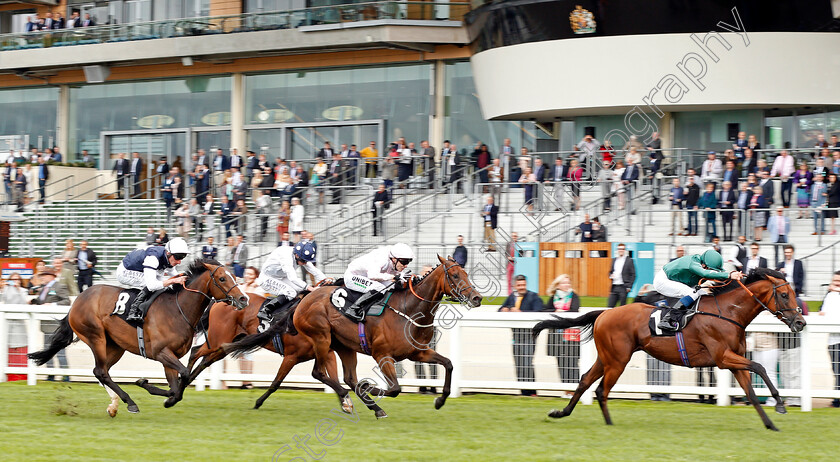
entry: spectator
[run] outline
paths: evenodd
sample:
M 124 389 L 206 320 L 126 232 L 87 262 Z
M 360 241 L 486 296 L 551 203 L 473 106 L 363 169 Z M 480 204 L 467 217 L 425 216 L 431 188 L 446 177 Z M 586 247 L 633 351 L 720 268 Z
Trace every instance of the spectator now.
M 563 163 L 563 159 L 560 157 L 555 158 L 555 164 L 552 168 L 551 180 L 553 183 L 553 195 L 556 206 L 555 210 L 559 211 L 562 207 L 564 199 L 565 188 L 563 183 L 568 180 L 569 172 L 569 168 Z
M 627 295 L 631 290 L 636 278 L 636 273 L 633 260 L 629 256 L 625 256 L 626 247 L 623 243 L 617 244 L 617 256 L 612 259 L 610 269 L 608 276 L 612 281 L 611 290 L 607 302 L 607 307 L 612 308 L 617 306 L 621 306 L 626 304 Z
M 57 275 L 53 268 L 46 267 L 40 274 L 40 286 L 37 291 L 34 299 L 30 300 L 30 304 L 39 305 L 45 304 L 70 305 L 69 292 L 67 287 L 56 279 Z M 59 321 L 42 321 L 40 324 L 41 330 L 44 335 L 44 344 L 50 344 L 54 332 L 59 326 Z M 68 365 L 65 352 L 62 350 L 56 356 L 58 363 L 58 367 L 66 369 Z M 47 378 L 48 381 L 53 381 L 54 377 L 50 374 Z M 64 376 L 64 381 L 69 381 L 69 377 Z
M 685 190 L 685 209 L 687 210 L 688 222 L 687 236 L 697 236 L 698 232 L 698 204 L 700 197 L 700 188 L 695 182 L 695 176 L 690 174 L 687 177 L 687 184 Z M 689 169 L 689 173 L 693 173 L 693 171 Z
M 625 188 L 623 184 L 622 178 L 626 169 L 625 165 L 623 161 L 618 161 L 615 166 L 614 172 L 613 174 L 614 182 L 612 190 L 612 194 L 617 197 L 619 210 L 623 210 L 626 205 L 626 199 Z
M 746 133 L 744 131 L 739 132 L 735 141 L 732 145 L 733 150 L 737 159 L 744 159 L 745 155 L 744 151 L 748 146 L 748 142 L 746 138 Z
M 760 185 L 753 188 L 753 194 L 750 200 L 750 204 L 749 208 L 752 210 L 754 225 L 754 233 L 756 241 L 761 241 L 762 237 L 762 232 L 766 225 L 767 221 L 765 213 L 762 209 L 769 207 L 766 199 L 763 194 L 764 190 Z
M 79 293 L 83 292 L 86 288 L 93 286 L 93 275 L 97 261 L 97 256 L 93 249 L 88 248 L 88 240 L 82 240 L 80 246 L 76 260 L 77 261 L 76 266 L 78 268 L 77 281 L 77 286 Z
M 701 170 L 701 178 L 704 183 L 713 183 L 716 185 L 720 179 L 723 171 L 723 166 L 721 161 L 716 158 L 716 153 L 713 151 L 708 152 L 707 160 L 703 162 Z
M 535 378 L 533 366 L 533 357 L 535 345 L 530 329 L 524 328 L 513 328 L 513 353 L 516 369 L 517 381 L 524 382 L 533 382 Z M 499 311 L 504 312 L 535 312 L 543 310 L 543 303 L 537 293 L 527 290 L 527 278 L 523 275 L 516 275 L 516 291 L 507 297 Z M 526 396 L 536 396 L 536 389 L 524 389 L 520 392 Z
M 747 272 L 743 267 L 743 262 L 747 257 L 748 252 L 746 244 L 746 237 L 743 235 L 739 235 L 736 244 L 732 246 L 731 250 L 728 254 L 728 256 L 724 258 L 724 263 L 732 266 L 724 269 L 731 270 L 742 271 L 746 276 Z
M 740 234 L 746 234 L 747 232 L 749 220 L 749 214 L 747 213 L 751 200 L 753 194 L 752 189 L 747 182 L 739 182 L 740 191 L 738 192 L 736 204 L 738 210 L 737 212 L 738 230 Z
M 838 216 L 838 212 L 837 208 L 840 207 L 840 182 L 837 181 L 837 174 L 832 172 L 828 176 L 828 182 L 825 194 L 827 205 L 827 209 L 823 210 L 824 219 L 825 218 L 831 219 L 831 231 L 829 234 L 833 235 L 837 234 L 836 229 L 836 220 Z
M 115 161 L 112 171 L 117 177 L 117 197 L 121 200 L 125 185 L 125 178 L 131 173 L 129 162 L 125 158 L 125 153 L 118 153 L 118 157 Z
M 777 207 L 777 214 L 770 219 L 767 225 L 769 236 L 770 234 L 770 242 L 774 244 L 774 261 L 779 261 L 778 254 L 779 256 L 779 244 L 788 243 L 788 236 L 790 232 L 790 219 L 784 216 L 784 207 Z
M 826 186 L 823 180 L 823 175 L 818 173 L 814 177 L 814 181 L 811 186 L 810 195 L 810 207 L 813 208 L 812 214 L 814 225 L 814 231 L 811 235 L 825 234 L 825 222 L 823 213 L 820 209 L 824 208 L 826 203 Z
M 578 225 L 578 226 L 575 230 L 575 234 L 581 234 L 581 242 L 592 242 L 592 223 L 590 220 L 590 216 L 588 213 L 584 215 L 584 221 Z
M 96 25 L 95 19 L 91 18 L 91 14 L 85 13 L 84 18 L 81 22 L 80 26 L 83 27 L 92 27 Z
M 48 181 L 49 177 L 49 169 L 45 157 L 40 157 L 38 163 L 38 181 L 40 197 L 39 203 L 43 205 L 45 202 L 45 195 L 46 197 L 45 187 Z
M 733 237 L 733 230 L 734 208 L 737 203 L 737 197 L 735 191 L 732 190 L 732 186 L 730 182 L 724 179 L 723 184 L 723 188 L 720 193 L 720 197 L 718 203 L 718 208 L 723 209 L 720 214 L 721 215 L 724 239 L 726 241 L 731 241 Z
M 244 277 L 244 270 L 247 265 L 248 257 L 248 249 L 244 241 L 244 235 L 240 235 L 236 237 L 235 246 L 230 252 L 229 257 L 230 259 L 229 264 L 233 269 L 235 277 Z
M 385 184 L 383 183 L 378 186 L 377 192 L 375 192 L 371 206 L 371 211 L 373 218 L 373 236 L 377 236 L 381 235 L 383 231 L 382 226 L 383 225 L 382 216 L 389 207 L 390 209 L 390 199 L 388 191 L 386 191 Z
M 770 179 L 770 175 L 769 171 L 765 170 L 760 170 L 760 176 L 759 185 L 762 189 L 768 207 L 773 205 L 774 203 L 775 187 L 772 180 Z M 766 219 L 769 212 L 765 212 L 765 223 L 766 223 Z
M 168 224 L 171 220 L 172 208 L 175 196 L 173 191 L 176 186 L 175 183 L 175 177 L 174 173 L 169 173 L 163 180 L 160 187 L 161 195 L 166 207 L 166 220 Z
M 290 230 L 295 242 L 300 241 L 303 228 L 304 214 L 304 208 L 301 204 L 299 198 L 292 198 L 290 211 L 289 226 Z
M 553 330 L 549 333 L 547 355 L 556 357 L 561 383 L 577 383 L 580 378 L 578 362 L 580 355 L 580 329 Z M 562 274 L 554 279 L 547 289 L 548 298 L 546 302 L 544 311 L 563 312 L 578 312 L 580 307 L 580 299 L 577 293 L 573 290 L 570 277 L 566 274 Z
M 789 155 L 788 150 L 782 150 L 774 161 L 771 171 L 771 177 L 779 177 L 781 180 L 781 198 L 783 206 L 786 208 L 790 206 L 792 187 L 791 178 L 795 172 L 795 164 L 793 156 Z
M 574 159 L 570 161 L 568 181 L 569 179 L 571 193 L 573 200 L 573 210 L 576 211 L 580 210 L 580 184 L 583 178 L 584 170 L 580 165 L 578 161 Z
M 481 214 L 483 218 L 484 226 L 484 241 L 488 244 L 487 251 L 496 251 L 495 246 L 496 242 L 495 237 L 495 230 L 497 226 L 497 222 L 498 206 L 494 204 L 494 200 L 492 196 L 487 198 L 487 202 L 482 211 Z
M 801 296 L 804 292 L 804 288 L 805 276 L 802 261 L 794 258 L 794 246 L 789 244 L 784 246 L 784 260 L 777 262 L 776 269 L 784 274 L 788 282 L 792 283 L 797 297 Z
M 537 184 L 537 180 L 530 167 L 525 167 L 522 174 L 519 179 L 519 183 L 524 186 L 525 198 L 525 206 L 528 212 L 532 212 L 534 208 L 534 204 L 535 200 L 534 195 Z
M 63 258 L 55 258 L 53 261 L 53 268 L 56 273 L 58 280 L 63 286 L 67 288 L 69 297 L 75 297 L 79 295 L 78 286 L 77 282 L 75 280 L 74 273 L 72 269 L 72 265 L 65 265 Z
M 621 176 L 621 181 L 627 197 L 627 207 L 631 214 L 635 214 L 633 204 L 633 200 L 636 184 L 640 176 L 639 168 L 635 163 L 633 159 L 628 156 L 627 160 L 627 166 Z
M 25 205 L 29 205 L 32 201 L 34 197 L 32 193 L 33 193 L 33 189 L 36 182 L 36 172 L 32 168 L 32 163 L 26 163 L 22 165 L 23 171 L 23 175 L 25 179 L 25 185 L 23 189 L 22 200 Z
M 684 226 L 682 216 L 682 211 L 684 199 L 684 192 L 682 186 L 681 188 L 679 178 L 674 178 L 672 181 L 672 187 L 670 190 L 668 198 L 672 212 L 671 217 L 671 231 L 668 236 L 680 235 L 681 236 L 685 234 L 683 231 Z M 676 227 L 677 221 L 678 221 L 680 226 Z
M 219 213 L 217 209 L 216 204 L 212 195 L 208 194 L 202 208 L 202 217 L 205 228 L 212 234 L 219 234 L 216 230 L 216 217 Z
M 705 210 L 705 242 L 711 242 L 712 236 L 716 235 L 716 212 L 713 210 L 716 209 L 718 204 L 715 194 L 715 183 L 710 182 L 705 184 L 705 191 L 698 203 L 698 208 Z
M 407 181 L 411 175 L 412 169 L 412 159 L 413 151 L 409 146 L 405 144 L 403 139 L 400 140 L 397 151 L 398 155 L 397 159 L 399 188 L 403 189 L 407 187 Z
M 642 143 L 638 139 L 637 135 L 631 135 L 628 140 L 623 147 L 622 150 L 627 151 L 632 150 L 630 149 L 637 150 L 645 148 Z
M 603 166 L 605 167 L 612 166 L 613 162 L 617 155 L 616 152 L 609 139 L 605 139 L 603 143 L 598 150 L 602 153 Z
M 836 271 L 832 276 L 832 280 L 827 293 L 822 303 L 819 314 L 831 319 L 834 322 L 840 322 L 840 271 Z M 840 334 L 836 333 L 830 333 L 828 337 L 828 351 L 832 368 L 834 375 L 834 390 L 840 390 Z M 840 407 L 840 399 L 834 398 L 831 405 L 836 408 Z
M 236 201 L 236 205 L 231 213 L 234 218 L 234 226 L 238 235 L 243 235 L 246 233 L 247 227 L 248 210 L 246 205 L 244 199 L 240 199 Z
M 427 182 L 427 187 L 430 189 L 434 189 L 435 179 L 434 167 L 435 153 L 435 149 L 429 145 L 428 141 L 425 140 L 421 142 L 421 148 L 420 155 L 423 162 L 423 171 L 426 176 Z
M 144 241 L 146 246 L 156 245 L 157 236 L 157 234 L 154 229 L 154 228 L 150 226 L 150 227 L 147 228 L 147 233 Z
M 28 341 L 26 326 L 24 320 L 8 320 L 8 365 L 14 367 L 23 367 L 27 366 Z M 23 281 L 19 273 L 15 272 L 9 276 L 9 281 L 0 280 L 0 287 L 2 287 L 2 293 L 0 293 L 0 303 L 5 304 L 18 304 L 22 305 L 27 303 L 27 293 L 23 286 Z M 26 380 L 26 374 L 7 374 L 5 378 L 9 381 Z
M 512 178 L 510 170 L 515 166 L 512 164 L 511 159 L 514 158 L 514 148 L 512 147 L 510 138 L 505 138 L 503 141 L 503 145 L 501 146 L 500 151 L 501 166 L 503 170 L 507 170 L 507 175 Z
M 518 233 L 512 232 L 510 237 L 510 241 L 506 244 L 505 255 L 507 260 L 506 275 L 509 295 L 513 292 L 513 276 L 515 264 L 515 258 L 519 255 L 518 240 Z
M 631 162 L 638 167 L 640 167 L 641 160 L 641 156 L 638 152 L 636 147 L 630 147 L 625 156 L 625 161 L 627 164 L 630 160 Z
M 598 217 L 595 217 L 592 221 L 592 242 L 607 242 L 608 238 L 607 227 L 601 224 Z M 605 250 L 603 257 L 606 257 Z
M 750 256 L 742 261 L 742 269 L 744 274 L 749 274 L 753 270 L 757 268 L 768 268 L 768 263 L 766 258 L 759 256 L 760 245 L 756 242 L 752 242 L 750 246 Z
M 468 249 L 463 245 L 464 239 L 463 235 L 458 235 L 457 239 L 458 245 L 455 249 L 453 253 L 453 258 L 461 267 L 466 268 L 468 255 Z
M 653 132 L 651 136 L 651 142 L 645 146 L 649 153 L 649 173 L 647 176 L 653 189 L 652 204 L 657 204 L 661 181 L 657 176 L 657 174 L 661 168 L 664 157 L 661 150 L 661 140 L 658 132 Z
M 155 240 L 155 245 L 160 246 L 165 246 L 166 243 L 169 242 L 169 238 L 167 233 L 165 229 L 164 228 L 160 228 L 158 234 L 158 235 Z
M 255 201 L 257 208 L 256 210 L 260 223 L 258 235 L 258 240 L 261 241 L 265 240 L 268 231 L 269 217 L 271 210 L 271 197 L 266 194 L 260 194 L 258 198 Z
M 493 196 L 496 199 L 500 198 L 501 190 L 501 185 L 504 181 L 504 172 L 503 168 L 500 164 L 500 159 L 496 158 L 492 160 L 492 165 L 488 168 L 489 181 L 492 186 L 490 192 Z
M 813 182 L 813 175 L 806 163 L 802 163 L 799 170 L 794 173 L 792 182 L 796 189 L 796 194 L 797 204 L 800 209 L 798 216 L 799 220 L 805 217 L 802 209 L 808 208 L 810 204 L 810 189 Z
M 191 227 L 191 219 L 189 209 L 189 205 L 183 201 L 175 212 L 176 219 L 177 223 L 176 230 L 177 234 L 185 239 L 189 239 L 189 234 Z
M 757 169 L 757 165 L 753 150 L 751 149 L 744 149 L 744 158 L 740 166 L 740 177 L 746 177 L 750 174 L 756 173 Z
M 605 164 L 598 173 L 597 180 L 600 183 L 602 195 L 604 199 L 603 206 L 603 212 L 606 213 L 610 211 L 612 204 L 611 204 L 614 193 L 615 172 L 613 170 L 613 163 Z
M 488 189 L 487 183 L 489 182 L 487 167 L 491 166 L 492 156 L 488 149 L 487 144 L 480 143 L 473 155 L 475 157 L 476 167 L 479 171 L 479 177 L 480 183 L 485 184 L 484 189 L 486 193 Z
M 331 204 L 337 204 L 341 203 L 342 197 L 342 188 L 345 183 L 345 172 L 340 153 L 334 153 L 332 156 L 332 161 L 329 168 L 329 181 L 332 187 L 332 195 Z
M 577 156 L 579 163 L 584 172 L 588 172 L 588 163 L 590 159 L 595 159 L 595 153 L 601 147 L 601 143 L 591 135 L 586 134 L 583 138 L 576 146 L 576 149 L 581 151 Z
M 210 259 L 214 260 L 217 259 L 218 253 L 218 248 L 214 246 L 214 237 L 210 235 L 207 239 L 207 243 L 202 247 L 201 254 L 202 259 Z
M 738 186 L 739 179 L 739 175 L 735 162 L 731 160 L 727 160 L 725 166 L 726 164 L 726 168 L 722 174 L 722 182 L 730 182 L 731 189 L 737 190 Z
M 371 141 L 368 146 L 364 148 L 360 151 L 360 155 L 364 160 L 366 169 L 364 174 L 368 178 L 375 178 L 378 176 L 377 167 L 377 158 L 379 155 L 375 141 Z
M 278 212 L 277 221 L 278 219 L 277 230 L 278 236 L 282 236 L 283 234 L 288 232 L 289 228 L 289 223 L 291 212 L 290 205 L 288 201 L 282 201 L 280 209 Z
M 129 169 L 134 187 L 134 196 L 139 198 L 142 193 L 141 183 L 144 171 L 143 166 L 143 161 L 140 157 L 139 152 L 132 152 L 132 158 Z
M 16 205 L 16 212 L 23 212 L 27 188 L 27 179 L 23 172 L 23 168 L 17 168 L 12 188 L 13 196 L 12 202 Z

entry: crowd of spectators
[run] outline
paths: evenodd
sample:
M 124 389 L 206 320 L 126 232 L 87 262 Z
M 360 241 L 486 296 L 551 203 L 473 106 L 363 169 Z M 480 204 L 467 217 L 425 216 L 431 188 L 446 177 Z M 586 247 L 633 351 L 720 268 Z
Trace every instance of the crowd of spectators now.
M 62 162 L 63 156 L 58 147 L 41 150 L 34 148 L 29 152 L 11 151 L 2 167 L 5 198 L 5 203 L 14 207 L 16 211 L 23 212 L 24 206 L 36 201 L 41 204 L 45 204 L 46 186 L 50 176 L 50 164 Z
M 89 27 L 96 26 L 96 21 L 89 13 L 85 13 L 82 17 L 78 11 L 74 11 L 69 18 L 64 18 L 60 11 L 52 12 L 48 11 L 42 17 L 37 14 L 30 16 L 25 26 L 25 32 L 32 32 Z

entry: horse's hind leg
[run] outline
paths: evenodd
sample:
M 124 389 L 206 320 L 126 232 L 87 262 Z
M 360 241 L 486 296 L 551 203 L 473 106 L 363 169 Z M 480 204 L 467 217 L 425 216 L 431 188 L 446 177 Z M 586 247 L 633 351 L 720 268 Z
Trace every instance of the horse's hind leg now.
M 357 356 L 354 351 L 347 349 L 336 350 L 342 361 L 345 382 L 370 410 L 374 411 L 377 419 L 388 417 L 385 411 L 379 407 L 376 401 L 368 395 L 372 388 L 373 388 L 368 381 L 359 384 L 356 374 L 357 360 Z M 377 396 L 381 398 L 382 394 L 381 390 L 375 390 L 378 391 Z
M 295 365 L 304 361 L 299 361 L 298 355 L 285 355 L 281 364 L 273 381 L 268 389 L 263 395 L 258 398 L 254 406 L 254 409 L 259 409 L 262 405 L 280 386 L 287 375 Z
M 613 364 L 608 364 L 604 366 L 604 377 L 600 385 L 596 390 L 596 397 L 607 425 L 613 425 L 607 406 L 607 399 L 610 391 L 617 381 L 623 372 L 626 365 L 628 361 L 618 362 L 618 363 L 614 361 Z
M 111 366 L 117 362 L 122 356 L 125 350 L 115 344 L 109 343 L 104 336 L 98 336 L 94 338 L 80 336 L 91 348 L 94 354 L 95 362 L 93 373 L 99 382 L 108 390 L 111 397 L 111 403 L 108 407 L 107 412 L 113 417 L 117 414 L 117 408 L 113 398 L 114 394 L 127 404 L 127 410 L 132 413 L 139 413 L 139 408 L 126 392 L 123 390 L 113 381 L 108 372 Z
M 590 370 L 585 373 L 581 379 L 577 388 L 571 400 L 563 410 L 552 410 L 549 414 L 550 417 L 557 418 L 561 418 L 570 415 L 583 394 L 590 388 L 593 383 L 604 375 L 604 368 L 600 358 L 597 358 L 595 363 Z

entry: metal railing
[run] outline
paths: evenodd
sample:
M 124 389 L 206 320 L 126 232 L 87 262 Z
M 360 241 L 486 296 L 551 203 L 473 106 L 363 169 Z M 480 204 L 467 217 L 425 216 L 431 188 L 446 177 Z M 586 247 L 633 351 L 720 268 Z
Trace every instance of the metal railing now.
M 279 11 L 250 13 L 231 15 L 184 18 L 156 21 L 101 25 L 68 29 L 57 29 L 0 35 L 0 51 L 17 50 L 156 39 L 184 37 L 284 29 L 295 29 L 303 27 L 365 21 L 388 20 L 423 20 L 427 21 L 446 20 L 459 21 L 469 9 L 469 3 L 457 2 L 431 2 L 381 1 L 316 7 Z

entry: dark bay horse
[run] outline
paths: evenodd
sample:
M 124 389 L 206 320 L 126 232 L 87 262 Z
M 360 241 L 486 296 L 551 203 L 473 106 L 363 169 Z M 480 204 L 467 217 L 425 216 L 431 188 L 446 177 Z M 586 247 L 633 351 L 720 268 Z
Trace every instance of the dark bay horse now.
M 713 288 L 713 296 L 701 297 L 698 312 L 683 331 L 688 361 L 691 367 L 716 367 L 730 370 L 761 418 L 766 428 L 778 431 L 759 403 L 752 387 L 749 372 L 754 372 L 762 378 L 777 403 L 775 408 L 778 413 L 786 413 L 783 402 L 763 366 L 746 358 L 745 328 L 762 310 L 767 310 L 787 325 L 794 332 L 800 332 L 806 324 L 796 303 L 795 293 L 781 272 L 765 269 L 755 269 L 743 284 L 736 280 Z M 643 350 L 654 357 L 671 364 L 683 365 L 675 337 L 652 337 L 648 323 L 654 306 L 635 303 L 610 310 L 593 311 L 573 319 L 560 318 L 539 322 L 533 329 L 535 338 L 542 329 L 580 327 L 594 338 L 598 356 L 592 368 L 584 374 L 570 402 L 562 411 L 554 410 L 548 416 L 558 418 L 570 415 L 581 396 L 597 379 L 604 377 L 595 393 L 606 423 L 612 425 L 607 406 L 608 395 L 635 351 Z
M 163 364 L 170 389 L 165 390 L 152 386 L 143 378 L 136 383 L 153 394 L 168 397 L 164 405 L 169 408 L 182 398 L 182 390 L 177 382 L 189 380 L 189 370 L 178 360 L 189 351 L 193 338 L 196 324 L 213 299 L 226 300 L 240 308 L 244 308 L 249 300 L 237 287 L 235 278 L 216 260 L 196 260 L 189 266 L 184 286 L 174 286 L 176 290 L 165 292 L 155 299 L 149 309 L 144 324 L 144 333 L 146 356 Z M 54 334 L 52 342 L 44 349 L 28 356 L 40 366 L 74 341 L 74 334 L 91 348 L 95 359 L 94 374 L 112 398 L 107 410 L 112 417 L 117 414 L 118 398 L 127 404 L 128 411 L 134 413 L 139 412 L 137 405 L 111 378 L 108 371 L 123 355 L 125 351 L 140 355 L 136 329 L 117 316 L 111 316 L 123 288 L 107 285 L 94 285 L 80 294 Z
M 188 382 L 181 381 L 182 390 L 210 365 L 222 359 L 227 355 L 222 346 L 246 335 L 256 335 L 260 321 L 257 314 L 265 298 L 257 294 L 249 294 L 250 300 L 248 306 L 242 310 L 237 310 L 224 302 L 215 303 L 209 310 L 209 323 L 206 333 L 206 342 L 192 350 L 187 368 L 191 371 Z M 258 409 L 270 395 L 278 389 L 287 375 L 295 365 L 315 358 L 314 349 L 308 341 L 295 333 L 292 321 L 292 311 L 287 311 L 274 322 L 286 327 L 286 331 L 282 334 L 283 352 L 279 352 L 272 341 L 273 334 L 264 336 L 265 340 L 260 346 L 270 351 L 283 355 L 283 360 L 275 378 L 269 388 L 256 402 L 254 408 Z M 331 377 L 337 377 L 337 365 L 334 355 L 330 354 L 327 369 Z
M 343 407 L 352 411 L 352 402 L 336 377 L 330 374 L 327 369 L 333 348 L 342 360 L 345 382 L 380 419 L 388 416 L 369 396 L 367 392 L 379 393 L 367 383 L 359 383 L 356 375 L 357 353 L 371 354 L 388 382 L 388 388 L 379 395 L 394 397 L 400 393 L 395 364 L 402 359 L 443 365 L 445 372 L 445 380 L 442 395 L 435 400 L 435 408 L 442 407 L 450 393 L 452 366 L 451 361 L 428 347 L 434 335 L 434 312 L 445 294 L 471 306 L 479 306 L 482 298 L 469 281 L 467 273 L 454 260 L 438 257 L 440 264 L 416 283 L 410 283 L 409 287 L 394 291 L 383 314 L 379 316 L 366 318 L 365 329 L 369 351 L 362 351 L 358 325 L 337 311 L 331 304 L 330 297 L 334 287 L 318 288 L 303 299 L 294 312 L 293 322 L 298 334 L 313 346 L 316 360 L 312 376 L 335 390 Z M 238 342 L 223 347 L 230 353 L 249 350 L 254 344 L 246 337 Z

